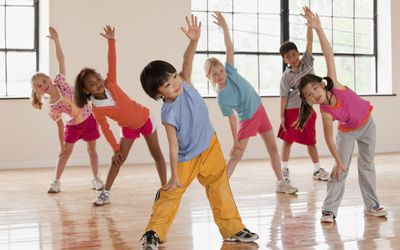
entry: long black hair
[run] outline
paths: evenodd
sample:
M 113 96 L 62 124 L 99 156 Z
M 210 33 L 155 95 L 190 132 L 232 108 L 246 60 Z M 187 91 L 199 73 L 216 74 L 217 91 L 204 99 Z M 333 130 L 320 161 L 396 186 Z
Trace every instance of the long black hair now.
M 327 84 L 323 87 L 328 91 L 330 91 L 333 87 L 333 82 L 331 78 L 327 76 L 323 78 L 313 74 L 307 74 L 301 78 L 298 86 L 300 98 L 301 98 L 301 105 L 299 113 L 299 117 L 297 121 L 296 122 L 296 127 L 300 129 L 301 130 L 303 129 L 305 125 L 313 111 L 312 104 L 309 103 L 303 93 L 303 90 L 307 84 L 321 84 L 323 80 L 326 80 Z

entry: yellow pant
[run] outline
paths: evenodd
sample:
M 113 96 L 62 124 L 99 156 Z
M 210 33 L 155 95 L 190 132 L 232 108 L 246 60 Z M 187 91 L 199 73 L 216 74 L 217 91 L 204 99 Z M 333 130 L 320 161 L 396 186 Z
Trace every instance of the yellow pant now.
M 196 157 L 189 161 L 178 163 L 178 173 L 179 179 L 183 187 L 175 189 L 171 191 L 160 191 L 159 199 L 154 202 L 152 215 L 145 231 L 152 230 L 156 232 L 161 241 L 165 241 L 167 232 L 175 217 L 183 194 L 187 188 L 196 177 L 199 181 L 206 189 L 207 196 L 213 213 L 215 223 L 216 223 L 223 238 L 227 238 L 235 234 L 245 228 L 234 201 L 226 173 L 226 163 L 222 153 L 220 145 L 215 134 L 211 141 L 209 148 Z

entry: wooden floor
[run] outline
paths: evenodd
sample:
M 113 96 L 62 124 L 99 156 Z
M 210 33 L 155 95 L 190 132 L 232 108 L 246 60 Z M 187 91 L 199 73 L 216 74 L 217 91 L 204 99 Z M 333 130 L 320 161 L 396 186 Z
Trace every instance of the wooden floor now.
M 270 168 L 265 161 L 245 161 L 241 163 L 231 180 L 231 184 L 235 199 L 245 225 L 260 235 L 260 239 L 254 244 L 228 244 L 223 242 L 215 224 L 202 186 L 196 180 L 186 192 L 176 219 L 170 230 L 167 243 L 161 248 L 170 250 L 259 249 L 400 249 L 400 154 L 389 154 L 376 156 L 377 191 L 381 204 L 387 208 L 389 214 L 387 218 L 376 218 L 364 216 L 362 199 L 357 180 L 356 156 L 354 157 L 350 173 L 346 184 L 346 192 L 335 224 L 323 225 L 319 222 L 322 203 L 326 192 L 326 183 L 311 180 L 312 165 L 308 159 L 295 159 L 291 161 L 291 170 L 292 182 L 300 189 L 296 196 L 275 193 L 275 181 Z M 54 169 L 4 170 L 0 171 L 0 249 L 139 249 L 141 236 L 148 219 L 158 182 L 155 169 L 151 165 L 143 166 L 129 165 L 122 169 L 112 190 L 112 203 L 103 207 L 94 207 L 91 203 L 97 192 L 90 190 L 90 171 L 88 167 L 67 167 L 62 179 L 61 194 L 46 194 Z M 320 161 L 329 170 L 332 163 L 331 157 Z M 104 178 L 108 168 L 102 168 Z

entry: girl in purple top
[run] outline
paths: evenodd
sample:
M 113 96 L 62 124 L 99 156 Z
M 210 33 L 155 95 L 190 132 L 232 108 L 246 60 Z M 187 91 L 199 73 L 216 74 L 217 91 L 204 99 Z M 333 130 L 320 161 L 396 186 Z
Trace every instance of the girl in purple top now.
M 348 172 L 355 143 L 357 142 L 359 153 L 358 165 L 359 183 L 364 202 L 365 214 L 376 216 L 386 216 L 386 212 L 384 208 L 380 207 L 376 193 L 376 181 L 374 163 L 374 156 L 376 137 L 376 130 L 374 122 L 370 114 L 373 108 L 368 101 L 364 100 L 351 90 L 339 83 L 336 77 L 336 71 L 332 49 L 324 33 L 318 16 L 308 9 L 303 16 L 307 21 L 307 25 L 316 30 L 326 62 L 328 76 L 323 78 L 312 74 L 305 75 L 300 81 L 299 86 L 299 93 L 302 100 L 299 117 L 297 124 L 298 128 L 302 129 L 310 116 L 312 109 L 311 104 L 319 104 L 322 116 L 325 140 L 330 151 L 335 160 L 335 164 L 332 170 L 327 186 L 327 195 L 323 204 L 321 222 L 329 223 L 333 222 L 337 214 L 338 209 L 344 193 L 345 182 Z M 336 119 L 339 122 L 336 146 L 333 139 L 333 123 Z
M 92 184 L 93 188 L 99 190 L 103 189 L 103 183 L 99 177 L 98 166 L 98 156 L 96 150 L 96 141 L 100 136 L 97 122 L 93 116 L 91 107 L 87 105 L 82 108 L 78 108 L 73 101 L 73 88 L 67 82 L 65 75 L 65 62 L 63 53 L 57 32 L 52 26 L 48 29 L 50 34 L 48 37 L 53 40 L 56 50 L 56 54 L 59 65 L 59 73 L 55 78 L 53 82 L 50 77 L 43 73 L 38 73 L 34 74 L 31 81 L 32 85 L 32 104 L 34 108 L 41 109 L 43 105 L 43 95 L 49 96 L 49 102 L 48 106 L 50 118 L 57 123 L 60 146 L 60 153 L 58 157 L 56 168 L 55 179 L 51 184 L 48 191 L 50 193 L 56 193 L 60 192 L 60 179 L 68 159 L 72 152 L 75 142 L 81 139 L 87 142 L 87 149 L 89 154 L 93 177 Z M 63 112 L 70 118 L 65 126 L 62 119 Z

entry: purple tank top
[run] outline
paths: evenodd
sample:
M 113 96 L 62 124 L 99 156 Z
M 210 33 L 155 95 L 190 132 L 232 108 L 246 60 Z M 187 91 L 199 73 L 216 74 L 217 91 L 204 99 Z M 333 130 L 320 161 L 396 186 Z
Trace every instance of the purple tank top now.
M 373 108 L 373 106 L 367 101 L 363 99 L 350 89 L 346 87 L 344 90 L 335 88 L 334 87 L 331 91 L 336 98 L 337 102 L 335 106 L 331 107 L 324 105 L 320 105 L 320 111 L 328 113 L 333 117 L 333 120 L 337 120 L 339 123 L 338 129 L 342 131 L 350 131 L 355 130 L 363 126 L 368 119 Z

